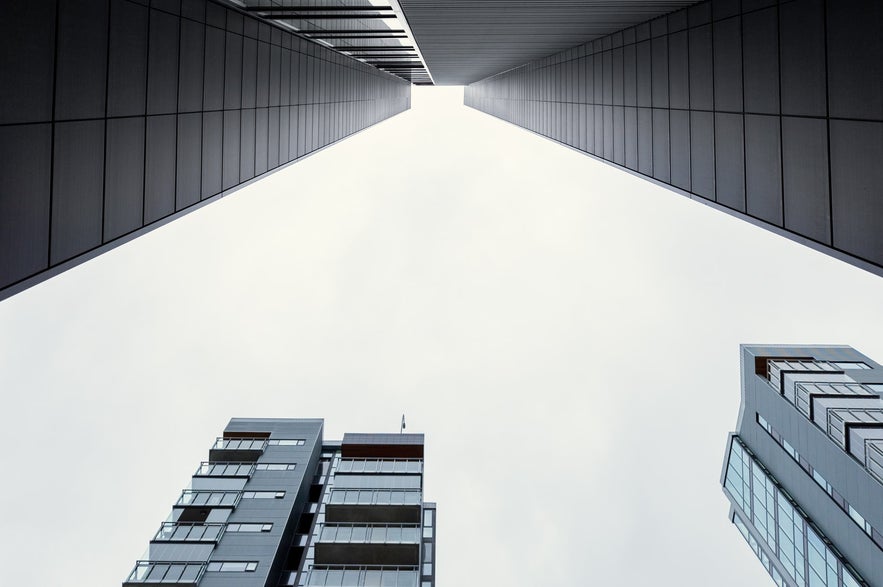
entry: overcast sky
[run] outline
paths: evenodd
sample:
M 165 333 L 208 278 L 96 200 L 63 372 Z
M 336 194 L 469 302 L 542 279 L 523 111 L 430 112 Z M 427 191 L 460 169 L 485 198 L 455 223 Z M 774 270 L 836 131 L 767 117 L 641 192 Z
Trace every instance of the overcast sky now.
M 617 585 L 738 586 L 772 584 L 728 517 L 719 479 L 727 434 L 735 426 L 739 401 L 739 343 L 841 343 L 883 361 L 883 280 L 464 106 L 459 88 L 415 88 L 413 109 L 10 299 L 0 302 L 0 381 L 5 419 L 0 434 L 6 451 L 0 494 L 0 585 L 119 585 L 230 417 L 325 417 L 327 439 L 350 431 L 396 431 L 403 411 L 409 431 L 427 433 L 426 499 L 439 502 L 438 578 L 440 587 Z

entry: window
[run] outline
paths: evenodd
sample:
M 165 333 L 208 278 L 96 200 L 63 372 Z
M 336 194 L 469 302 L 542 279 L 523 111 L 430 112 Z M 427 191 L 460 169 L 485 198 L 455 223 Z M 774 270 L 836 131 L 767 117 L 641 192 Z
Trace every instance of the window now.
M 249 533 L 268 532 L 272 531 L 273 523 L 229 523 L 227 527 L 226 531 L 236 533 Z
M 796 461 L 799 463 L 800 459 L 799 454 L 787 441 L 783 439 L 782 442 L 782 446 L 787 453 Z
M 765 419 L 758 413 L 757 416 L 757 420 L 760 425 L 769 433 L 772 435 L 772 431 L 771 427 Z
M 258 565 L 257 561 L 242 562 L 238 561 L 214 561 L 208 563 L 207 571 L 216 572 L 254 572 Z
M 256 466 L 256 470 L 271 471 L 288 471 L 295 470 L 297 464 L 291 463 L 258 463 Z
M 826 480 L 818 471 L 813 468 L 812 473 L 813 478 L 816 482 L 826 493 L 830 494 L 832 490 L 831 486 Z
M 850 505 L 848 505 L 848 512 L 850 516 L 856 524 L 860 526 L 867 534 L 871 535 L 873 530 L 870 525 L 863 516 Z
M 270 439 L 267 443 L 271 446 L 305 446 L 305 439 Z
M 834 364 L 838 369 L 847 370 L 868 370 L 872 368 L 864 362 L 835 362 Z
M 242 494 L 243 499 L 280 499 L 285 497 L 285 491 L 247 491 Z

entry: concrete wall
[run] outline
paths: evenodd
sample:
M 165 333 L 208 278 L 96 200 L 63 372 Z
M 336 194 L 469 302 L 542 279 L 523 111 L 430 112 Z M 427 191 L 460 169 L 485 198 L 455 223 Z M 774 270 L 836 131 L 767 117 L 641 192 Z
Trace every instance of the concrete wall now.
M 883 267 L 883 129 L 883 5 L 876 0 L 715 0 L 705 2 L 488 78 L 466 87 L 465 104 L 680 190 L 697 199 L 882 275 Z
M 0 299 L 190 210 L 221 193 L 410 107 L 410 85 L 398 78 L 287 33 L 211 0 L 13 0 L 5 3 L 0 30 Z

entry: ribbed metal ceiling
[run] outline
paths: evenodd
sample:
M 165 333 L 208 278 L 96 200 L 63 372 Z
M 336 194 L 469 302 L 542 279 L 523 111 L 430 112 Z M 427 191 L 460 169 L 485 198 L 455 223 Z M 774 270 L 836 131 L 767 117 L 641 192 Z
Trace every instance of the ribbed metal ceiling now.
M 418 85 L 430 85 L 432 81 L 420 57 L 418 49 L 411 44 L 401 12 L 385 0 L 229 0 L 254 15 L 289 29 L 297 35 L 326 46 Z
M 436 85 L 465 85 L 528 62 L 629 27 L 692 4 L 697 0 L 397 0 L 404 13 L 416 42 Z

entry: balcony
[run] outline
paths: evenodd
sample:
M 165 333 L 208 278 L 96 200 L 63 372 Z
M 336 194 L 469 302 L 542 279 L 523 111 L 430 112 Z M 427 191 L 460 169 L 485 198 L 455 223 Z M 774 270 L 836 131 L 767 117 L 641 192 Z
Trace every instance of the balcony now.
M 196 586 L 204 573 L 206 568 L 206 562 L 168 562 L 138 561 L 133 570 L 123 583 L 123 587 L 132 587 L 144 584 L 169 584 L 189 586 Z
M 267 446 L 267 438 L 218 438 L 210 450 L 209 456 L 209 460 L 215 462 L 254 462 L 262 455 Z
M 183 523 L 165 522 L 160 528 L 154 537 L 152 542 L 185 543 L 216 543 L 220 540 L 226 524 L 221 523 Z
M 809 419 L 813 420 L 815 409 L 815 400 L 820 398 L 847 397 L 859 398 L 864 397 L 879 397 L 871 389 L 859 383 L 829 382 L 811 382 L 807 381 L 795 383 L 795 406 Z
M 237 491 L 186 490 L 184 490 L 175 504 L 176 507 L 197 507 L 201 508 L 222 507 L 235 508 L 241 497 L 241 492 Z
M 769 359 L 767 373 L 770 384 L 779 394 L 784 394 L 783 383 L 783 374 L 796 372 L 803 373 L 842 373 L 842 370 L 835 365 L 826 361 L 821 361 L 802 359 Z
M 416 524 L 352 525 L 326 524 L 322 529 L 315 547 L 315 563 L 324 565 L 345 564 L 388 565 L 399 566 L 420 564 L 421 528 Z
M 418 490 L 395 489 L 391 490 L 347 489 L 333 489 L 326 507 L 326 523 L 379 524 L 405 524 L 420 523 L 422 492 Z
M 419 490 L 382 490 L 360 489 L 333 489 L 328 503 L 333 504 L 362 505 L 420 505 L 423 493 Z
M 416 566 L 395 567 L 391 566 L 341 566 L 315 565 L 309 571 L 309 575 L 306 584 L 310 586 L 341 587 L 369 587 L 373 586 L 394 587 L 418 587 L 418 571 Z
M 253 473 L 256 465 L 252 462 L 202 462 L 197 470 L 194 474 L 195 477 L 244 477 L 249 478 Z
M 339 462 L 337 473 L 380 473 L 384 474 L 389 473 L 422 473 L 423 464 L 423 460 L 383 459 L 344 459 Z

